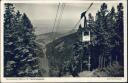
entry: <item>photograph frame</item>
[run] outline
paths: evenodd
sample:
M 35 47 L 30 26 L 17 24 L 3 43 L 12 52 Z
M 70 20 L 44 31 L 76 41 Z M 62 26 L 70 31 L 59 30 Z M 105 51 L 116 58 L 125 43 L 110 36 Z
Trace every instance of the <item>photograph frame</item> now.
M 1 69 L 0 67 L 1 73 L 1 82 L 7 82 L 5 83 L 9 82 L 11 83 L 11 82 L 15 83 L 13 82 L 126 82 L 127 80 L 127 0 L 122 0 L 118 1 L 112 0 L 114 1 L 99 1 L 95 0 L 91 1 L 93 0 L 89 1 L 39 1 L 41 0 L 33 1 L 35 0 L 28 1 L 22 0 L 24 1 L 12 1 L 8 0 L 10 1 L 3 0 L 5 1 L 1 1 L 1 31 L 0 29 L 1 33 L 0 32 L 1 36 L 1 45 L 0 43 L 1 47 L 0 52 L 2 53 L 0 55 L 1 59 L 0 57 L 1 61 Z M 4 8 L 4 4 L 7 3 L 32 3 L 36 4 L 47 3 L 92 3 L 90 2 L 97 3 L 119 3 L 119 2 L 123 3 L 124 7 L 124 77 L 99 77 L 101 78 L 97 77 L 74 77 L 76 78 L 70 77 L 60 77 L 62 78 L 56 77 L 4 77 L 3 74 L 4 71 L 2 70 L 4 70 L 3 59 L 4 54 L 3 53 L 4 50 L 3 43 L 4 42 L 3 37 L 4 32 L 3 29 L 3 22 L 4 16 L 3 18 Z

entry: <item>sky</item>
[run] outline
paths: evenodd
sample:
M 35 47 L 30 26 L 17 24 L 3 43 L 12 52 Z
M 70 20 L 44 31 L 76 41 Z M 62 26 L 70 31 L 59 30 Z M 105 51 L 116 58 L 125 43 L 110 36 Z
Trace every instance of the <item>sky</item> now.
M 15 6 L 15 10 L 18 10 L 22 13 L 26 13 L 29 18 L 31 21 L 35 29 L 35 32 L 37 35 L 50 32 L 52 31 L 54 24 L 57 11 L 58 5 L 58 3 L 15 3 L 14 6 Z M 55 25 L 54 31 L 61 32 L 67 32 L 73 29 L 75 25 L 78 21 L 80 18 L 80 14 L 84 11 L 89 7 L 90 3 L 64 3 L 65 5 L 64 7 L 62 17 L 61 14 L 62 10 L 63 6 L 62 8 L 62 2 L 59 7 L 57 18 Z M 87 17 L 89 12 L 90 13 L 94 16 L 95 16 L 97 11 L 99 10 L 102 3 L 94 3 L 87 13 L 86 15 Z M 116 10 L 116 8 L 118 3 L 107 3 L 108 7 L 109 11 L 113 5 L 114 6 Z

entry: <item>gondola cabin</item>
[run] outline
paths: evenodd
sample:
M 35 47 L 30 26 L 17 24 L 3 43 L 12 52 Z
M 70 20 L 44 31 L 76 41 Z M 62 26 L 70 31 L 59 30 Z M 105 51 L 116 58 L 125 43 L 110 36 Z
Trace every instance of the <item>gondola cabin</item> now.
M 84 20 L 82 21 L 83 23 L 79 25 L 78 33 L 79 35 L 79 40 L 82 42 L 89 42 L 90 40 L 90 31 L 87 26 L 87 20 L 85 14 L 86 14 L 86 10 L 85 12 L 81 13 L 81 20 Z M 83 25 L 83 26 L 82 27 L 82 25 Z
M 90 30 L 88 34 L 86 34 L 86 33 L 82 31 L 81 40 L 79 41 L 84 42 L 89 42 L 90 40 Z

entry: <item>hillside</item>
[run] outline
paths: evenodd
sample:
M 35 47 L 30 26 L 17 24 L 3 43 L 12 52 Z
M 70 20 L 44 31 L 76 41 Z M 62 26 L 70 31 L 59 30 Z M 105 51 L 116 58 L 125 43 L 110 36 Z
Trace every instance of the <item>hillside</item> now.
M 59 39 L 58 38 L 66 36 L 76 32 L 75 30 L 69 30 L 71 31 L 66 32 L 68 31 L 60 32 L 51 32 L 38 35 L 37 36 L 36 40 L 38 41 L 36 42 L 42 43 L 46 45 L 51 42 L 53 41 L 53 37 L 55 37 L 55 39 Z
M 69 60 L 73 52 L 72 51 L 72 45 L 77 41 L 77 37 L 76 33 L 72 33 L 72 34 L 65 36 L 55 40 L 56 41 L 54 41 L 50 43 L 46 46 L 47 49 L 46 54 L 48 58 L 50 67 L 50 73 L 51 71 L 50 75 L 52 76 L 56 76 L 56 75 L 60 69 L 61 70 L 64 66 L 64 63 Z
M 39 44 L 43 51 L 43 53 L 45 57 L 41 57 L 40 60 L 41 65 L 42 63 L 41 68 L 42 69 L 43 69 L 47 72 L 45 76 L 50 76 L 48 75 L 49 73 L 49 67 L 50 63 L 53 63 L 53 57 L 59 57 L 56 59 L 57 63 L 60 63 L 62 59 L 63 59 L 64 62 L 66 60 L 64 59 L 62 58 L 70 57 L 71 51 L 71 45 L 72 45 L 75 40 L 76 42 L 76 35 L 73 34 L 75 34 L 73 29 L 72 31 L 70 31 L 67 33 L 58 33 L 56 32 L 52 33 L 48 33 L 37 35 L 37 39 L 36 40 L 38 44 Z M 51 47 L 53 46 L 55 47 L 54 50 L 54 54 L 50 51 L 52 51 Z M 55 38 L 56 36 L 56 38 L 53 42 L 53 34 Z M 66 55 L 67 51 L 68 53 L 70 54 Z M 49 62 L 49 66 L 48 64 Z M 61 55 L 63 56 L 60 56 Z

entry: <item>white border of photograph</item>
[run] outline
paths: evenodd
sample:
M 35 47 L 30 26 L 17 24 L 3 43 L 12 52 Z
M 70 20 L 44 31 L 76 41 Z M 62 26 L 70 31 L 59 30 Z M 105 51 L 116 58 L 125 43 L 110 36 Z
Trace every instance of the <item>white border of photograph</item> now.
M 118 1 L 112 0 L 114 1 L 96 1 L 98 0 L 93 1 L 95 0 L 91 1 L 93 0 L 89 1 L 90 0 L 86 1 L 63 1 L 59 0 L 53 1 L 46 0 L 48 1 L 44 0 L 46 1 L 41 0 L 43 1 L 38 0 L 40 1 L 36 0 L 38 1 L 34 0 L 35 1 L 29 0 L 31 1 L 27 0 L 28 1 L 24 0 L 18 1 L 11 0 L 13 1 L 1 1 L 1 31 L 0 29 L 1 33 L 1 81 L 4 82 L 14 82 L 12 83 L 17 82 L 15 83 L 22 82 L 127 82 L 127 0 Z M 63 3 L 93 3 L 91 2 L 96 3 L 117 3 L 122 2 L 124 7 L 124 77 L 3 77 L 4 68 L 3 61 L 4 63 L 3 59 L 4 61 L 3 56 L 3 29 L 4 31 L 3 26 L 3 21 L 4 17 L 3 19 L 4 9 L 4 3 L 33 3 L 37 4 L 46 3 L 60 3 L 58 2 Z

